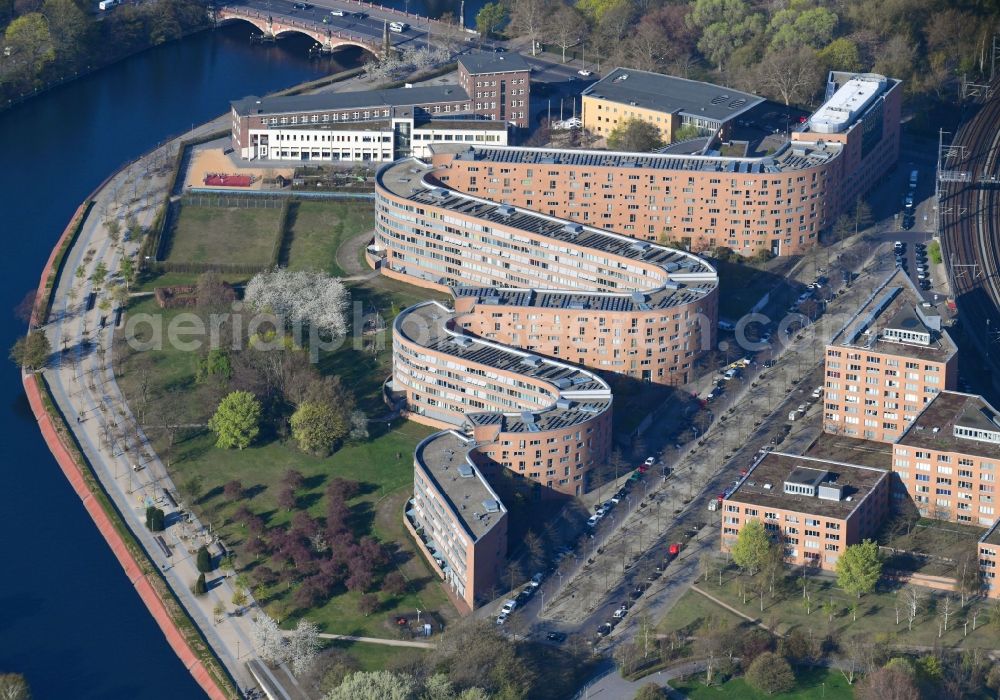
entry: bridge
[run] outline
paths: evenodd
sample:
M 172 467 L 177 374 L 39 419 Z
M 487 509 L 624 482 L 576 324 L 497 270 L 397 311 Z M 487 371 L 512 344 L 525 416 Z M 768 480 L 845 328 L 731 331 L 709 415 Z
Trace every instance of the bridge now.
M 273 41 L 293 33 L 303 34 L 313 39 L 323 52 L 329 52 L 348 46 L 359 47 L 379 57 L 395 46 L 423 43 L 433 34 L 440 34 L 446 31 L 464 31 L 458 27 L 413 14 L 357 0 L 345 0 L 337 5 L 316 6 L 289 0 L 235 0 L 215 7 L 213 19 L 218 23 L 240 20 L 248 23 L 259 29 L 262 40 Z M 403 32 L 390 32 L 387 25 L 394 21 L 401 21 L 411 26 Z

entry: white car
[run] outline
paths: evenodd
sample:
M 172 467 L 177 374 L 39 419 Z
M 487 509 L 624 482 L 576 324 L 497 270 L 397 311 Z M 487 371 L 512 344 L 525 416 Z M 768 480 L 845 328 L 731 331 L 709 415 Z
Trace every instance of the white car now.
M 508 615 L 512 613 L 517 606 L 517 601 L 513 599 L 506 600 L 501 609 L 501 614 Z
M 588 518 L 587 523 L 588 526 L 593 527 L 599 522 L 600 518 L 596 515 L 595 515 Z
M 533 575 L 529 583 L 531 587 L 536 588 L 540 585 L 543 579 L 543 573 L 537 573 Z
M 817 399 L 821 397 L 823 392 L 823 388 L 821 387 L 817 387 L 811 394 L 812 398 L 813 398 Z
M 329 13 L 333 16 L 342 17 L 346 16 L 344 10 L 339 9 L 335 9 Z
M 501 613 L 496 619 L 496 624 L 499 625 L 503 625 L 506 621 L 508 616 L 504 613 Z
M 627 613 L 627 607 L 623 606 L 614 611 L 613 616 L 614 618 L 619 619 L 623 618 Z
M 644 462 L 644 465 L 648 467 L 654 465 L 655 463 L 655 458 L 653 457 L 647 457 Z
M 585 69 L 578 70 L 578 74 L 584 77 L 589 77 L 593 75 L 593 72 L 589 70 Z

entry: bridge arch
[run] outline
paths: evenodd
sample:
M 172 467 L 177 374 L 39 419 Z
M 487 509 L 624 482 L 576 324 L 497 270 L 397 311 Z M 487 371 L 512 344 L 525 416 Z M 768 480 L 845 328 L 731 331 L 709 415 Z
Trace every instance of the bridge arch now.
M 306 36 L 323 47 L 324 51 L 332 51 L 341 47 L 353 46 L 361 49 L 377 57 L 381 56 L 381 42 L 365 41 L 346 36 L 335 30 L 327 28 L 324 24 L 315 27 L 299 26 L 295 24 L 290 24 L 281 18 L 255 14 L 250 15 L 224 10 L 216 14 L 216 20 L 217 24 L 239 21 L 249 24 L 259 31 L 263 36 L 270 36 L 276 39 L 296 33 Z

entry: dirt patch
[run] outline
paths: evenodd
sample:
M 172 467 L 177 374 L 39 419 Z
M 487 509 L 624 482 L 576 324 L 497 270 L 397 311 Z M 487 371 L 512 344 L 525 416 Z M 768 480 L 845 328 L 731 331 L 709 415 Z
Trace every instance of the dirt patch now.
M 290 181 L 293 174 L 293 168 L 266 168 L 241 166 L 220 148 L 196 149 L 192 152 L 184 183 L 185 187 L 213 188 L 204 184 L 206 175 L 213 174 L 246 175 L 257 177 L 251 186 L 239 189 L 258 190 L 264 189 L 265 180 L 272 180 L 280 175 Z

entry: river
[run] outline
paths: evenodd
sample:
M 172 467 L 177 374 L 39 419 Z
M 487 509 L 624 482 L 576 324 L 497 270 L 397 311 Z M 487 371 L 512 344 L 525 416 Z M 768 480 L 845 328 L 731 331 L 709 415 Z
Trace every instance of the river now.
M 326 74 L 358 63 L 359 53 L 344 52 L 335 59 L 307 60 L 308 39 L 294 36 L 268 48 L 249 46 L 249 26 L 237 24 L 147 51 L 0 114 L 0 229 L 5 248 L 0 290 L 0 346 L 7 349 L 25 329 L 12 310 L 34 286 L 51 249 L 78 204 L 111 172 L 170 136 L 227 111 L 228 101 L 250 94 L 262 94 Z M 0 574 L 0 672 L 26 673 L 37 699 L 111 700 L 184 699 L 204 696 L 167 644 L 44 444 L 24 397 L 18 372 L 9 364 L 0 375 L 0 442 L 5 448 L 0 464 Z

